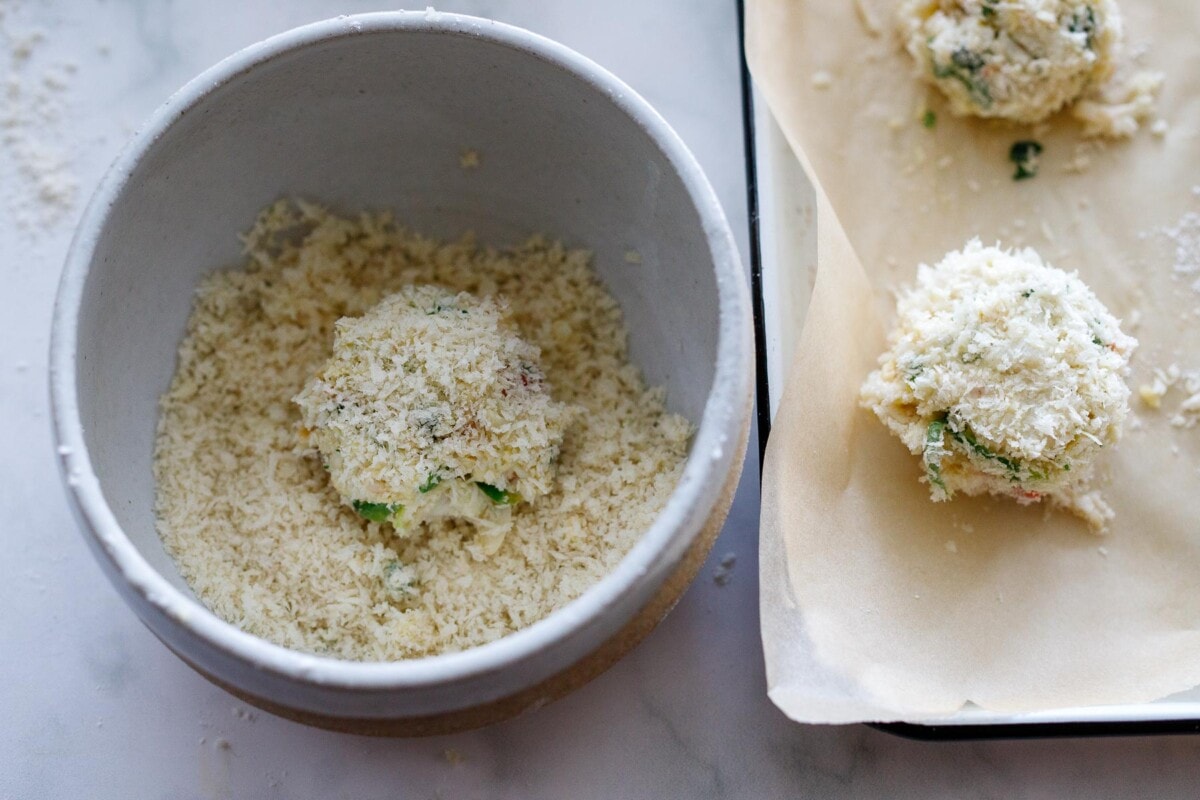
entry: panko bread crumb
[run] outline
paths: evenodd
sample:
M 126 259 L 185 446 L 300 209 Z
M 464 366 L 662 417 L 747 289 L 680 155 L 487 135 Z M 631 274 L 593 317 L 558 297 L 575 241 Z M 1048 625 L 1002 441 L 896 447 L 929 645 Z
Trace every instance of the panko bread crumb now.
M 386 298 L 361 317 L 337 320 L 332 356 L 295 399 L 302 413 L 301 437 L 316 447 L 341 498 L 368 520 L 391 523 L 399 535 L 411 535 L 421 523 L 446 517 L 468 520 L 476 526 L 476 540 L 487 554 L 496 551 L 511 526 L 514 505 L 536 500 L 552 491 L 565 427 L 574 418 L 576 410 L 552 399 L 539 363 L 540 351 L 519 337 L 505 299 L 459 294 L 437 286 L 409 286 Z
M 1049 266 L 1031 249 L 1010 251 L 984 246 L 976 238 L 934 266 L 919 265 L 916 285 L 898 297 L 896 324 L 888 336 L 889 347 L 861 389 L 860 402 L 898 436 L 913 454 L 921 456 L 932 499 L 944 502 L 956 493 L 1005 495 L 1025 504 L 1045 499 L 1082 517 L 1095 529 L 1103 529 L 1113 513 L 1091 484 L 1096 459 L 1104 448 L 1118 441 L 1128 410 L 1130 392 L 1123 379 L 1137 341 L 1121 332 L 1118 322 L 1078 277 Z
M 692 428 L 688 420 L 665 411 L 663 390 L 647 388 L 627 357 L 626 334 L 619 308 L 589 267 L 589 255 L 536 237 L 510 250 L 483 249 L 467 238 L 444 245 L 402 230 L 384 213 L 342 219 L 307 203 L 281 201 L 265 210 L 245 237 L 245 268 L 213 273 L 199 287 L 171 385 L 162 399 L 155 458 L 158 528 L 165 547 L 198 597 L 219 616 L 249 632 L 290 648 L 350 659 L 397 660 L 459 650 L 489 642 L 535 622 L 575 598 L 614 568 L 662 508 L 682 472 Z M 541 366 L 557 400 L 582 410 L 563 436 L 556 485 L 536 503 L 513 508 L 513 527 L 493 555 L 483 553 L 470 523 L 452 520 L 433 521 L 405 539 L 389 525 L 365 520 L 343 503 L 310 445 L 300 440 L 300 409 L 291 401 L 331 355 L 337 319 L 359 316 L 405 286 L 426 284 L 483 298 L 505 296 L 520 337 L 541 351 Z

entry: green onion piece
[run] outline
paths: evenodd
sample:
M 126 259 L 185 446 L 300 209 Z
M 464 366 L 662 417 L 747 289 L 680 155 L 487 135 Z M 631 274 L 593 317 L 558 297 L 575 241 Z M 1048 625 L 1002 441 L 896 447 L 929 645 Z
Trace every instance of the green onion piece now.
M 923 460 L 930 483 L 940 488 L 944 492 L 948 492 L 946 485 L 940 475 L 940 464 L 936 457 L 936 452 L 941 446 L 947 422 L 946 414 L 942 414 L 930 422 L 927 428 L 926 443 L 923 454 Z
M 933 129 L 937 123 L 937 114 L 932 110 L 926 110 L 923 115 L 922 120 L 923 126 L 927 129 Z
M 1044 148 L 1039 142 L 1032 140 L 1022 140 L 1014 143 L 1010 149 L 1009 159 L 1016 167 L 1012 180 L 1018 181 L 1034 177 L 1038 174 L 1038 162 Z
M 426 482 L 417 489 L 422 494 L 429 492 L 440 484 L 442 480 L 441 473 L 435 472 L 429 475 Z
M 487 483 L 477 481 L 476 484 L 494 503 L 502 505 L 513 505 L 520 502 L 521 498 L 518 493 L 506 491 Z
M 369 521 L 378 522 L 384 522 L 404 509 L 402 504 L 375 503 L 364 501 L 354 500 L 351 505 L 358 514 Z
M 980 457 L 998 462 L 1016 476 L 1021 470 L 1021 465 L 1019 461 L 1001 455 L 992 451 L 986 446 L 978 442 L 973 432 L 969 427 L 965 426 L 961 432 L 951 430 L 951 435 L 958 443 L 967 447 Z

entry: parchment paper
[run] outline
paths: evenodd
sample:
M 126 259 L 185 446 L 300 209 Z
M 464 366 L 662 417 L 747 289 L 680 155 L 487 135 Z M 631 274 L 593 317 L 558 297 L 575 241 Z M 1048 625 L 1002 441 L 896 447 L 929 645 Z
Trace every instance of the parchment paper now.
M 1148 44 L 1143 64 L 1168 76 L 1158 105 L 1171 130 L 1100 148 L 1081 142 L 1078 125 L 1065 114 L 1038 130 L 952 117 L 934 90 L 920 83 L 893 33 L 895 0 L 750 0 L 746 46 L 756 82 L 817 188 L 818 269 L 814 294 L 767 450 L 764 468 L 761 545 L 763 634 L 770 696 L 793 719 L 812 722 L 918 719 L 949 715 L 969 702 L 1001 713 L 1147 701 L 1200 685 L 1200 429 L 1178 430 L 1167 423 L 1178 396 L 1167 398 L 1160 413 L 1134 408 L 1141 425 L 1107 454 L 1100 478 L 1118 518 L 1101 538 L 1068 514 L 987 497 L 930 503 L 917 460 L 856 402 L 857 390 L 884 348 L 893 286 L 913 280 L 918 261 L 933 262 L 971 237 L 1034 246 L 1055 265 L 1079 273 L 1141 343 L 1130 382 L 1136 388 L 1154 366 L 1200 367 L 1200 295 L 1173 273 L 1173 247 L 1156 230 L 1200 208 L 1193 186 L 1200 184 L 1200 4 L 1190 0 L 1123 0 L 1127 37 L 1135 50 Z M 1036 138 L 1046 146 L 1038 178 L 1014 183 L 1007 153 L 1014 140 Z M 1091 162 L 1081 174 L 1064 169 L 1081 154 Z M 919 122 L 926 107 L 938 115 L 933 130 Z

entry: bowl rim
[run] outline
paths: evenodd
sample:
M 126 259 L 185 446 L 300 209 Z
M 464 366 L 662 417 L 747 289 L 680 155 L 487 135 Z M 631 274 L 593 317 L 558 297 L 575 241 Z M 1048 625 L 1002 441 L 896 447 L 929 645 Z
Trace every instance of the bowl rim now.
M 700 165 L 668 123 L 637 93 L 601 66 L 561 44 L 519 27 L 488 19 L 431 10 L 389 11 L 336 17 L 294 28 L 239 50 L 193 78 L 158 107 L 129 141 L 102 178 L 81 217 L 67 255 L 53 314 L 50 349 L 50 384 L 55 443 L 60 471 L 98 558 L 107 559 L 111 577 L 210 646 L 261 671 L 308 684 L 347 690 L 421 689 L 466 680 L 493 673 L 572 637 L 598 618 L 673 549 L 681 535 L 691 542 L 716 503 L 715 487 L 723 483 L 738 447 L 733 441 L 752 396 L 754 367 L 748 283 L 726 217 Z M 463 36 L 514 49 L 548 63 L 605 95 L 647 135 L 679 175 L 699 216 L 708 241 L 716 278 L 719 320 L 715 373 L 683 474 L 658 516 L 613 569 L 572 601 L 537 622 L 494 641 L 461 651 L 399 661 L 353 661 L 292 650 L 237 628 L 176 587 L 151 566 L 121 528 L 104 497 L 83 436 L 76 385 L 78 320 L 93 253 L 112 210 L 144 155 L 168 132 L 176 121 L 211 94 L 268 61 L 329 41 L 367 34 L 395 34 L 410 32 Z

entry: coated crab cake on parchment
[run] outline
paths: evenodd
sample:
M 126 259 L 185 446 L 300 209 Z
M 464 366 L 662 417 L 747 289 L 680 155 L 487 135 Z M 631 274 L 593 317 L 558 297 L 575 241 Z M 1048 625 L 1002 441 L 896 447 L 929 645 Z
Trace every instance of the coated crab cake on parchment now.
M 1004 119 L 1027 124 L 1039 122 L 1079 98 L 1090 85 L 1101 83 L 1114 72 L 1115 54 L 1122 38 L 1120 13 L 1114 0 L 906 0 L 900 8 L 899 23 L 907 50 L 917 61 L 923 77 L 945 95 L 954 114 Z
M 554 487 L 557 458 L 565 432 L 577 410 L 552 399 L 539 364 L 539 349 L 519 338 L 504 300 L 427 286 L 409 286 L 383 300 L 362 317 L 338 320 L 332 357 L 294 400 L 301 410 L 301 436 L 319 451 L 332 483 L 345 502 L 368 520 L 391 523 L 401 537 L 425 521 L 450 518 L 471 521 L 485 552 L 495 552 L 512 524 L 512 506 L 547 495 Z
M 948 501 L 955 493 L 1009 495 L 1024 505 L 1045 499 L 1084 518 L 1094 529 L 1103 529 L 1114 514 L 1091 483 L 1097 457 L 1120 437 L 1131 394 L 1123 379 L 1137 341 L 1121 332 L 1118 322 L 1077 276 L 1045 264 L 1033 249 L 1013 251 L 984 246 L 976 239 L 933 266 L 920 265 L 915 286 L 899 295 L 895 325 L 888 337 L 889 347 L 861 389 L 860 404 L 871 411 L 921 460 L 933 501 Z

